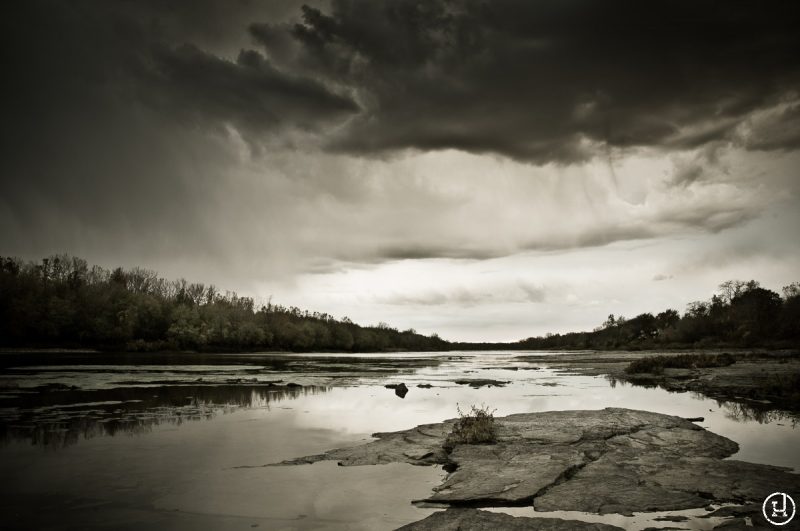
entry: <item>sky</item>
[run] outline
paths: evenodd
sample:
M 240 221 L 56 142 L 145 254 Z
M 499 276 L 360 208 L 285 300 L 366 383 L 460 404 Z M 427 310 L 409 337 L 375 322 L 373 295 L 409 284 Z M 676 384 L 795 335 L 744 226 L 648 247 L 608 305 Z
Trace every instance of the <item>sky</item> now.
M 593 329 L 611 313 L 631 317 L 709 298 L 725 279 L 755 279 L 774 291 L 800 278 L 800 6 L 793 2 L 486 0 L 177 1 L 33 0 L 5 10 L 2 21 L 3 117 L 0 163 L 0 254 L 34 260 L 56 253 L 70 253 L 107 267 L 146 266 L 166 277 L 202 282 L 255 298 L 348 317 L 361 324 L 387 323 L 452 340 L 511 341 L 552 332 Z

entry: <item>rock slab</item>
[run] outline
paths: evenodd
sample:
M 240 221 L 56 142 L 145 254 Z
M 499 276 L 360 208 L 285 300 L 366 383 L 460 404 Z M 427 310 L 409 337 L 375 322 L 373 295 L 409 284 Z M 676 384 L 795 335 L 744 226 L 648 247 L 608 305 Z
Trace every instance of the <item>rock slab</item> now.
M 449 509 L 445 511 L 436 512 L 424 519 L 402 527 L 396 531 L 494 531 L 498 530 L 523 531 L 621 531 L 621 528 L 605 524 L 550 518 L 540 518 L 514 517 L 507 514 L 484 511 L 473 509 Z
M 363 445 L 290 460 L 279 465 L 311 463 L 322 460 L 336 460 L 343 466 L 404 462 L 416 465 L 439 464 L 452 473 L 423 502 L 472 507 L 533 505 L 536 510 L 630 514 L 634 512 L 667 511 L 704 507 L 712 503 L 759 503 L 774 491 L 800 492 L 800 477 L 783 468 L 724 459 L 739 450 L 737 444 L 679 417 L 621 408 L 607 408 L 599 411 L 560 411 L 519 414 L 496 418 L 497 443 L 490 445 L 458 445 L 449 453 L 441 447 L 456 419 L 397 432 L 375 434 L 376 440 Z

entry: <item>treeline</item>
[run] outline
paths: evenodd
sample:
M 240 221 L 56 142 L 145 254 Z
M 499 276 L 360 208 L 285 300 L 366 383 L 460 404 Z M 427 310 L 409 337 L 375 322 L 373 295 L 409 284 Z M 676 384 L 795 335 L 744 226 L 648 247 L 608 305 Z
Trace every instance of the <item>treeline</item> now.
M 136 351 L 189 350 L 244 351 L 250 350 L 325 351 L 361 352 L 370 351 L 428 351 L 449 349 L 449 344 L 435 335 L 429 337 L 418 334 L 412 329 L 400 331 L 382 323 L 376 326 L 358 326 L 347 318 L 337 319 L 325 313 L 311 312 L 270 303 L 256 307 L 253 299 L 230 292 L 220 292 L 217 288 L 183 280 L 170 281 L 159 277 L 155 272 L 142 268 L 108 270 L 75 257 L 60 255 L 44 259 L 40 263 L 26 262 L 16 258 L 0 257 L 0 347 L 61 347 L 113 349 Z
M 738 347 L 796 347 L 800 338 L 800 283 L 793 283 L 783 288 L 783 297 L 752 280 L 748 282 L 740 281 L 728 281 L 721 284 L 718 291 L 710 300 L 691 302 L 682 316 L 672 308 L 656 314 L 644 313 L 630 319 L 620 316 L 609 315 L 607 320 L 593 331 L 561 334 L 549 334 L 543 337 L 533 337 L 507 345 L 513 349 L 618 349 Z
M 0 347 L 70 347 L 142 351 L 187 350 L 244 351 L 264 350 L 365 352 L 372 351 L 425 351 L 498 349 L 507 350 L 630 349 L 732 347 L 796 347 L 800 338 L 800 282 L 784 287 L 782 296 L 759 285 L 757 281 L 725 281 L 710 300 L 690 303 L 683 315 L 671 308 L 656 314 L 644 313 L 632 318 L 611 315 L 594 331 L 551 334 L 510 343 L 450 343 L 436 336 L 419 335 L 412 329 L 401 331 L 382 323 L 376 326 L 358 326 L 347 318 L 337 319 L 327 314 L 267 303 L 257 307 L 253 299 L 184 280 L 169 281 L 144 268 L 110 270 L 88 264 L 84 259 L 59 254 L 36 263 L 0 256 Z

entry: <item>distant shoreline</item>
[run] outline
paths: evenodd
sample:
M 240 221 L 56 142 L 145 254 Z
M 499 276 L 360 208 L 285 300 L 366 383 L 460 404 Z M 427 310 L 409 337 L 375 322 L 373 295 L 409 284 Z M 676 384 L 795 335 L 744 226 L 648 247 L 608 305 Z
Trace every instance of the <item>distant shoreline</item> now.
M 61 354 L 147 354 L 170 355 L 214 354 L 227 355 L 250 354 L 391 354 L 436 353 L 446 354 L 462 352 L 487 352 L 491 351 L 508 352 L 552 352 L 570 354 L 585 352 L 608 353 L 620 352 L 629 353 L 655 353 L 668 352 L 672 354 L 701 351 L 706 352 L 763 353 L 797 351 L 796 347 L 784 345 L 745 347 L 737 346 L 668 346 L 653 348 L 563 348 L 559 349 L 508 347 L 479 344 L 473 347 L 460 347 L 444 350 L 393 350 L 371 351 L 313 350 L 302 351 L 280 350 L 228 350 L 218 349 L 196 350 L 127 350 L 123 348 L 110 348 L 106 349 L 65 347 L 0 347 L 0 354 Z

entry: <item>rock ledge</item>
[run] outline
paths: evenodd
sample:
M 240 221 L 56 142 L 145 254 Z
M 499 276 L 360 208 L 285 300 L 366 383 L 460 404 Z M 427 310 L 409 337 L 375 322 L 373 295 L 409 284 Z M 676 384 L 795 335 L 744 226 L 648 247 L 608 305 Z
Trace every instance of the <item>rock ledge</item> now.
M 724 459 L 739 450 L 733 441 L 703 429 L 682 418 L 649 412 L 608 407 L 598 411 L 558 411 L 509 415 L 496 419 L 498 442 L 492 445 L 458 445 L 449 454 L 441 446 L 456 419 L 397 432 L 373 434 L 378 439 L 363 445 L 285 461 L 278 465 L 294 465 L 334 459 L 344 466 L 405 462 L 416 465 L 443 465 L 451 474 L 424 502 L 466 507 L 533 505 L 536 510 L 631 514 L 635 512 L 666 511 L 703 507 L 713 503 L 759 503 L 773 491 L 796 492 L 800 489 L 800 477 L 783 468 Z

